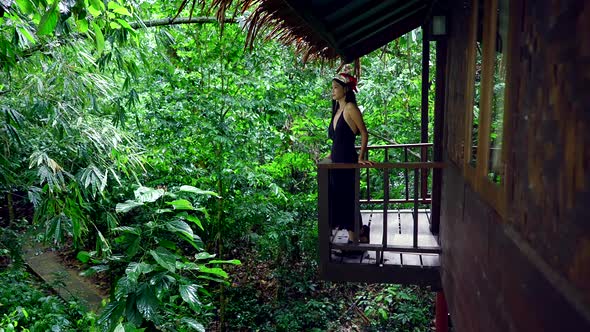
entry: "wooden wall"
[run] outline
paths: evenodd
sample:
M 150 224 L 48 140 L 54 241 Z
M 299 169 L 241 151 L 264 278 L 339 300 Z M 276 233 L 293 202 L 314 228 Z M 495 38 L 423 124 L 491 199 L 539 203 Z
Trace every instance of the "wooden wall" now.
M 456 331 L 590 331 L 590 1 L 574 1 L 526 0 L 518 17 L 518 47 L 511 50 L 515 66 L 511 69 L 518 79 L 509 92 L 513 98 L 511 121 L 508 125 L 509 135 L 507 162 L 506 214 L 503 219 L 465 179 L 462 171 L 465 121 L 465 113 L 471 102 L 465 100 L 465 83 L 467 76 L 468 21 L 471 14 L 470 1 L 451 1 L 450 32 L 448 48 L 444 146 L 445 157 L 448 167 L 444 170 L 441 219 L 442 265 L 443 286 Z

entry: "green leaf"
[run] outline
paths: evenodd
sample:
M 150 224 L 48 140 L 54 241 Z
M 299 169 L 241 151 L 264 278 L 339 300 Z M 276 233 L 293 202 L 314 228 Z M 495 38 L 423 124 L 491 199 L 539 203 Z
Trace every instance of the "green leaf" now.
M 86 33 L 88 30 L 88 22 L 86 19 L 76 20 L 76 24 L 80 33 Z
M 125 328 L 123 327 L 122 323 L 119 323 L 115 328 L 114 332 L 125 332 Z
M 234 260 L 212 260 L 206 263 L 209 264 L 226 264 L 241 265 L 241 261 L 236 259 L 232 259 Z
M 90 259 L 91 258 L 91 254 L 89 252 L 85 251 L 81 251 L 77 254 L 76 258 L 83 263 L 87 263 Z
M 100 16 L 101 12 L 98 8 L 97 10 L 94 6 L 88 6 L 87 9 L 90 14 L 95 17 L 96 17 Z
M 191 203 L 187 200 L 183 199 L 180 199 L 173 201 L 165 203 L 173 206 L 175 210 L 195 210 Z
M 112 326 L 118 321 L 122 314 L 124 309 L 123 303 L 120 301 L 113 301 L 109 302 L 102 312 L 101 316 L 97 321 L 99 325 L 106 325 L 108 320 Z
M 179 292 L 183 300 L 188 303 L 192 305 L 199 305 L 201 304 L 198 298 L 197 292 L 198 290 L 198 286 L 194 284 L 190 284 L 192 285 L 180 285 L 179 288 Z
M 190 221 L 194 223 L 202 230 L 204 230 L 204 227 L 203 227 L 201 222 L 199 218 L 198 217 L 187 214 L 183 214 L 182 217 L 186 218 L 185 219 Z
M 17 3 L 20 9 L 23 14 L 29 14 L 33 12 L 35 8 L 31 1 L 29 0 L 16 0 Z
M 36 42 L 34 38 L 29 31 L 29 30 L 23 27 L 19 27 L 19 30 L 22 35 L 24 35 L 27 40 L 32 44 L 33 44 Z
M 100 15 L 103 10 L 105 9 L 104 4 L 101 0 L 89 0 L 90 7 L 89 5 L 87 8 L 91 15 L 95 16 L 95 17 Z
M 126 202 L 122 203 L 118 203 L 116 206 L 116 212 L 119 213 L 124 213 L 129 211 L 136 207 L 144 205 L 144 204 L 139 202 L 128 200 Z
M 118 23 L 111 21 L 109 24 L 112 29 L 120 29 L 121 27 Z
M 215 267 L 216 268 L 210 268 L 203 265 L 199 266 L 199 271 L 205 273 L 211 274 L 222 277 L 223 278 L 228 278 L 228 275 L 223 269 Z
M 150 250 L 150 253 L 159 265 L 171 272 L 175 272 L 175 264 L 178 257 L 176 254 L 172 253 L 163 247 L 159 247 L 155 250 Z
M 159 239 L 158 245 L 159 245 L 165 248 L 173 250 L 177 249 L 176 243 L 165 239 L 161 239 L 160 241 Z
M 181 320 L 181 322 L 187 325 L 191 328 L 199 332 L 204 332 L 206 331 L 204 326 L 202 324 L 191 318 L 183 317 Z
M 104 48 L 104 36 L 99 26 L 93 21 L 92 24 L 94 32 L 95 32 L 96 46 L 99 54 L 102 53 L 102 52 Z
M 197 254 L 195 254 L 195 259 L 197 260 L 201 260 L 213 258 L 217 255 L 213 254 L 210 254 L 206 252 L 201 252 Z
M 131 30 L 129 31 L 134 31 L 134 30 L 130 24 L 126 21 L 118 18 L 116 20 L 120 25 L 126 29 Z
M 116 231 L 134 234 L 136 235 L 140 235 L 141 232 L 140 229 L 136 228 L 137 227 L 124 226 L 120 226 L 112 229 L 112 231 Z
M 143 262 L 131 262 L 126 269 L 125 272 L 131 279 L 136 281 L 141 274 L 146 274 L 151 272 L 154 270 L 154 266 L 152 264 L 148 264 Z
M 134 191 L 134 196 L 135 194 L 136 201 L 144 203 L 147 202 L 154 202 L 158 199 L 163 196 L 165 192 L 164 191 L 163 189 L 156 189 L 140 186 L 142 187 L 140 187 Z
M 169 231 L 177 233 L 180 233 L 186 236 L 190 239 L 192 240 L 194 235 L 193 231 L 187 223 L 181 220 L 174 220 L 167 223 L 166 226 Z
M 184 185 L 180 187 L 179 191 L 188 192 L 198 194 L 207 195 L 211 195 L 216 197 L 220 197 L 218 194 L 212 191 L 206 191 L 192 186 Z
M 139 311 L 143 316 L 145 318 L 149 320 L 153 319 L 159 307 L 159 302 L 152 289 L 152 288 L 144 284 L 140 289 L 137 295 L 136 304 Z
M 48 11 L 42 17 L 37 30 L 37 35 L 46 35 L 51 34 L 54 30 L 57 24 L 58 20 L 58 13 L 56 8 L 58 1 L 55 1 Z
M 109 265 L 96 265 L 80 273 L 80 275 L 85 276 L 91 276 L 97 273 L 107 271 L 111 268 L 110 267 Z
M 114 12 L 123 15 L 132 16 L 130 12 L 124 7 L 112 1 L 110 1 L 107 7 Z
M 126 326 L 125 330 L 128 332 L 142 331 L 143 329 L 140 330 L 134 327 L 136 326 L 140 326 L 143 320 L 141 313 L 137 310 L 137 298 L 136 294 L 132 293 L 127 296 L 126 300 L 126 304 L 125 317 L 129 323 Z M 129 326 L 129 324 L 133 324 L 133 326 Z

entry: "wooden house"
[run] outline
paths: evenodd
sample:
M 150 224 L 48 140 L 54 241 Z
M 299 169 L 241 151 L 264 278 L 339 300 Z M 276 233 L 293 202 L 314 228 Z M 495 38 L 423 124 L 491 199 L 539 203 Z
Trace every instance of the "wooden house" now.
M 251 33 L 261 24 L 271 23 L 279 27 L 280 38 L 287 42 L 297 42 L 305 57 L 341 58 L 346 64 L 421 26 L 424 33 L 424 58 L 428 59 L 429 43 L 436 43 L 436 87 L 433 143 L 427 142 L 428 61 L 424 62 L 422 141 L 413 145 L 370 147 L 369 158 L 380 162 L 369 168 L 351 164 L 318 164 L 321 275 L 329 280 L 421 284 L 437 292 L 437 329 L 445 331 L 444 315 L 447 305 L 456 331 L 590 331 L 590 2 L 582 0 L 551 1 L 547 0 L 454 0 L 440 1 L 418 0 L 270 0 L 261 2 L 251 17 Z M 331 230 L 328 224 L 328 170 L 342 167 L 355 168 L 369 177 L 357 191 L 364 223 L 372 222 L 371 243 L 340 243 L 345 236 Z M 406 182 L 405 192 L 399 197 L 390 196 L 390 181 L 394 176 Z M 334 254 L 361 247 L 369 252 L 358 259 L 338 257 Z M 406 156 L 413 148 L 420 158 L 412 161 Z

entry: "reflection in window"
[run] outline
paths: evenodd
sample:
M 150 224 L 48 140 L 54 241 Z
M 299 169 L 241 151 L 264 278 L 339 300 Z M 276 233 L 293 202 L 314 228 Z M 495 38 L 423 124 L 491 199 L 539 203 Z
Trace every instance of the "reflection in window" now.
M 502 147 L 502 139 L 504 107 L 506 76 L 506 56 L 508 36 L 509 20 L 509 0 L 498 0 L 496 40 L 493 77 L 490 127 L 490 145 L 488 171 L 489 178 L 495 183 L 502 183 L 503 174 Z
M 481 93 L 480 89 L 481 83 L 483 63 L 483 37 L 482 39 L 483 31 L 483 17 L 484 7 L 483 2 L 479 4 L 476 26 L 475 55 L 474 79 L 473 100 L 472 120 L 471 143 L 471 155 L 469 159 L 469 164 L 474 167 L 476 167 L 479 126 L 480 110 L 480 99 Z

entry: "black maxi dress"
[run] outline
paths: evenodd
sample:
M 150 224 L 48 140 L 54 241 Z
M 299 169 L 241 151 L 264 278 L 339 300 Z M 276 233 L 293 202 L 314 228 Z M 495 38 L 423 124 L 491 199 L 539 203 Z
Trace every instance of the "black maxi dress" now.
M 330 174 L 329 198 L 330 222 L 331 228 L 345 229 L 350 231 L 354 231 L 355 194 L 355 169 L 331 169 Z M 333 117 L 328 130 L 328 135 L 332 140 L 331 158 L 333 163 L 358 163 L 358 155 L 355 148 L 355 139 L 356 135 L 344 119 L 343 112 L 339 117 L 334 130 Z

